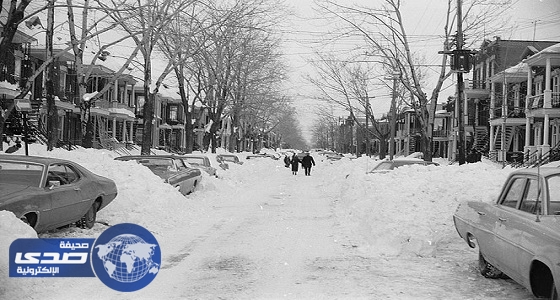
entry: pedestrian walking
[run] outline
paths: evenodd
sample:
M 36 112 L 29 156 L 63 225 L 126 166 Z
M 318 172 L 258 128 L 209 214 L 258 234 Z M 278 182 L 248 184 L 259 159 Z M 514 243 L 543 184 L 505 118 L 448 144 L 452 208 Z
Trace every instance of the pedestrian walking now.
M 294 153 L 292 157 L 290 162 L 291 166 L 292 172 L 293 175 L 297 175 L 297 174 L 299 167 L 300 161 L 297 155 Z
M 305 156 L 302 158 L 301 162 L 303 169 L 304 167 L 305 175 L 310 177 L 311 167 L 316 165 L 315 164 L 313 157 L 309 155 L 311 154 L 308 151 Z
M 286 154 L 284 158 L 285 167 L 287 168 L 290 167 L 291 160 L 290 159 L 288 155 Z

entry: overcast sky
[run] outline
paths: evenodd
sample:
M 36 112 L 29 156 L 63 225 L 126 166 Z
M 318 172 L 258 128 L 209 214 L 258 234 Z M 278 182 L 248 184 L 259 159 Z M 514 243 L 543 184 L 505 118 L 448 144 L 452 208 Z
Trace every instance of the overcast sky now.
M 295 101 L 298 112 L 304 128 L 304 136 L 309 139 L 310 135 L 309 128 L 316 113 L 319 104 L 309 98 L 314 92 L 312 87 L 304 79 L 307 74 L 313 74 L 313 70 L 308 62 L 313 56 L 314 49 L 328 51 L 321 41 L 330 29 L 329 24 L 314 11 L 314 0 L 287 0 L 288 5 L 292 7 L 297 16 L 291 18 L 285 29 L 286 47 L 285 53 L 290 65 L 290 84 L 288 88 Z M 513 29 L 500 37 L 504 39 L 541 40 L 553 40 L 560 41 L 560 0 L 519 0 L 509 12 L 512 16 L 510 25 Z M 445 1 L 439 0 L 404 0 L 402 7 L 408 34 L 427 37 L 412 44 L 413 50 L 423 54 L 428 64 L 438 64 L 442 57 L 436 52 L 441 50 L 441 40 L 436 35 L 442 34 L 445 17 Z M 376 96 L 376 111 L 380 114 L 389 110 L 390 98 L 387 94 Z M 336 2 L 346 4 L 357 3 L 361 5 L 377 5 L 383 0 L 364 0 L 358 1 L 342 0 Z M 453 94 L 455 88 L 451 79 L 445 86 L 440 99 L 444 99 Z M 433 67 L 432 71 L 437 72 L 437 68 Z M 475 45 L 481 45 L 479 40 Z M 348 48 L 353 45 L 343 45 Z M 490 35 L 487 39 L 494 39 Z

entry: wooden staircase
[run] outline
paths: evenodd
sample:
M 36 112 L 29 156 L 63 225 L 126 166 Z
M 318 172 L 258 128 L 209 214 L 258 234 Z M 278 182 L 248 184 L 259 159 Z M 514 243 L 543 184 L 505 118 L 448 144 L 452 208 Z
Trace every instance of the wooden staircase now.
M 503 149 L 502 147 L 502 128 L 500 127 L 496 127 L 493 144 L 495 145 L 494 149 L 499 150 L 504 149 L 504 150 L 508 151 L 511 145 L 514 136 L 516 131 L 514 126 L 506 126 L 505 131 L 505 141 Z
M 5 120 L 4 129 L 4 135 L 9 136 L 14 136 L 23 137 L 26 132 L 27 134 L 27 143 L 36 143 L 47 144 L 47 136 L 46 127 L 41 120 L 39 113 L 41 104 L 40 101 L 31 100 L 31 110 L 27 112 L 24 112 L 13 110 L 9 117 Z
M 487 153 L 489 149 L 489 138 L 488 131 L 487 127 L 480 126 L 475 128 L 474 137 L 474 142 L 471 150 L 473 149 L 480 153 Z
M 96 127 L 96 131 L 95 129 L 96 134 L 95 138 L 99 140 L 99 145 L 104 149 L 110 150 L 120 155 L 131 155 L 130 151 L 126 147 L 126 143 L 120 142 L 115 138 L 107 132 L 107 127 L 108 123 L 107 119 L 100 116 L 96 116 L 96 122 L 95 120 Z
M 530 167 L 536 167 L 541 166 L 550 162 L 556 161 L 560 160 L 560 142 L 559 142 L 551 148 L 547 153 L 545 153 L 541 156 L 539 156 L 537 152 L 531 155 L 526 155 L 524 158 L 524 162 L 525 166 Z

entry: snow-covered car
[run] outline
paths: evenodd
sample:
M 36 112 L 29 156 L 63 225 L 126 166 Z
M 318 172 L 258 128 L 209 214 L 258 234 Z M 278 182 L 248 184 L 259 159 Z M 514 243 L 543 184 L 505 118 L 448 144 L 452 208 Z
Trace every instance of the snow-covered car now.
M 333 153 L 335 154 L 327 154 L 325 155 L 327 160 L 333 161 L 337 161 L 345 157 L 344 156 L 344 155 L 337 153 Z
M 509 175 L 496 202 L 492 203 L 477 201 L 469 201 L 460 204 L 453 216 L 456 229 L 460 237 L 464 239 L 471 248 L 479 247 L 479 268 L 482 275 L 489 278 L 500 278 L 505 274 L 528 289 L 537 297 L 557 299 L 560 280 L 560 168 L 532 168 L 516 170 Z
M 228 163 L 233 163 L 241 165 L 243 164 L 242 160 L 241 162 L 238 156 L 234 154 L 220 154 L 216 156 L 216 157 L 218 161 Z
M 211 176 L 219 177 L 218 176 L 217 170 L 218 169 L 213 166 L 209 157 L 205 155 L 199 154 L 183 154 L 185 155 L 176 156 L 178 157 L 191 165 L 196 168 L 198 168 L 204 171 Z M 222 170 L 227 168 L 225 166 L 221 166 Z
M 392 160 L 387 160 L 381 161 L 374 167 L 370 171 L 370 173 L 385 173 L 400 167 L 407 166 L 415 165 L 430 166 L 439 166 L 439 164 L 434 162 L 425 161 L 420 159 L 396 159 Z
M 147 167 L 156 175 L 163 179 L 172 186 L 178 188 L 183 195 L 187 195 L 193 192 L 202 179 L 201 172 L 199 169 L 187 166 L 181 159 L 172 155 L 132 155 L 128 156 L 123 156 L 115 158 L 115 160 L 124 161 L 134 161 Z
M 247 161 L 248 160 L 253 159 L 265 158 L 269 157 L 263 154 L 258 154 L 258 153 L 256 154 L 250 154 L 246 156 Z
M 74 162 L 62 159 L 34 156 L 10 155 L 0 155 L 0 210 L 12 211 L 16 216 L 35 229 L 38 233 L 75 223 L 83 228 L 92 228 L 96 220 L 97 212 L 105 207 L 114 200 L 117 195 L 117 188 L 115 182 L 108 178 L 95 174 L 84 167 Z

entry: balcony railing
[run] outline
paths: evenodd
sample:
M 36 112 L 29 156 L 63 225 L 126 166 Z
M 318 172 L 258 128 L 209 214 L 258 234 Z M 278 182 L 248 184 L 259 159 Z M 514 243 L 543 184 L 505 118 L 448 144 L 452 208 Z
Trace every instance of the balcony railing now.
M 433 137 L 448 137 L 450 133 L 449 130 L 434 130 L 433 133 Z
M 465 80 L 465 89 L 486 89 L 486 81 L 484 80 Z
M 537 95 L 528 97 L 529 105 L 529 109 L 534 109 L 543 108 L 544 106 L 544 94 L 541 94 Z M 560 92 L 552 92 L 551 95 L 551 107 L 554 108 L 560 108 Z
M 543 108 L 544 102 L 544 94 L 541 94 L 537 95 L 528 97 L 528 105 L 529 109 L 532 109 Z
M 525 107 L 518 106 L 508 105 L 506 109 L 506 117 L 509 118 L 525 118 L 526 116 L 524 111 Z M 493 109 L 494 115 L 493 113 L 493 118 L 501 118 L 504 116 L 503 113 L 503 107 L 499 106 L 501 107 L 494 107 Z

